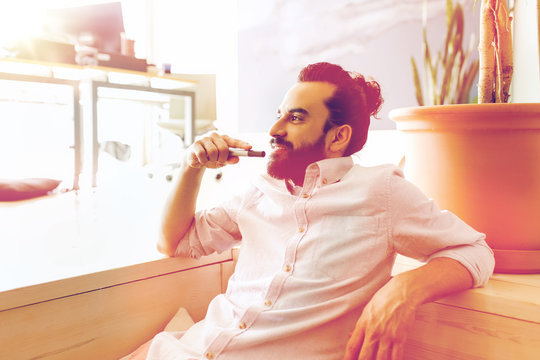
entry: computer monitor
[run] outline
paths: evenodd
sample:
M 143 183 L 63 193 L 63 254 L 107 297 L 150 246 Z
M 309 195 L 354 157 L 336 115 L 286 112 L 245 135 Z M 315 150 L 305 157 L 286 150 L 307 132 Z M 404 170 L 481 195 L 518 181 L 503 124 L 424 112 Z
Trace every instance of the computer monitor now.
M 100 52 L 113 53 L 121 53 L 121 33 L 124 32 L 124 27 L 121 2 L 111 2 L 98 4 L 63 8 L 52 8 L 47 10 L 43 27 L 44 32 L 55 35 L 69 37 L 72 41 L 97 48 Z

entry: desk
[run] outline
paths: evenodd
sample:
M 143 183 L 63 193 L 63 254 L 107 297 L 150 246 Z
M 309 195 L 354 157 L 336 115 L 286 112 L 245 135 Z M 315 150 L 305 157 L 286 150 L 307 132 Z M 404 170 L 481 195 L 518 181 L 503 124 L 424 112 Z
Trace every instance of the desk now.
M 97 104 L 100 99 L 99 88 L 105 88 L 123 90 L 129 95 L 138 92 L 167 95 L 173 97 L 181 97 L 185 99 L 184 124 L 184 146 L 190 145 L 195 135 L 195 92 L 181 89 L 197 84 L 192 81 L 183 80 L 173 75 L 161 75 L 107 67 L 91 66 L 84 66 L 18 59 L 0 59 L 0 79 L 28 82 L 63 84 L 72 86 L 73 90 L 74 152 L 74 173 L 73 188 L 78 189 L 81 172 L 84 162 L 85 145 L 91 147 L 92 161 L 92 176 L 91 183 L 94 188 L 97 184 L 96 176 L 98 169 L 98 156 L 99 152 L 98 131 L 99 117 Z M 84 127 L 84 116 L 81 115 L 80 102 L 88 104 L 88 108 L 85 114 L 90 120 L 91 126 Z M 86 96 L 81 96 L 79 92 L 80 88 L 84 89 L 89 88 Z M 85 137 L 93 139 L 90 141 L 85 141 Z M 131 97 L 132 101 L 137 101 L 136 97 Z
M 141 170 L 140 174 L 132 174 L 129 182 L 108 183 L 94 189 L 86 189 L 15 202 L 0 202 L 0 291 L 26 287 L 137 264 L 155 261 L 163 257 L 156 248 L 160 219 L 163 203 L 172 184 L 156 179 L 149 179 Z

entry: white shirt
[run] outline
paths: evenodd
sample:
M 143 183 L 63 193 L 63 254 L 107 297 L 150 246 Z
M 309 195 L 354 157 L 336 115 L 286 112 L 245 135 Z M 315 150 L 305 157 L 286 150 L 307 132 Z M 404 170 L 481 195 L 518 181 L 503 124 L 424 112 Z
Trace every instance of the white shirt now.
M 485 236 L 470 227 L 450 212 L 442 211 L 412 184 L 404 179 L 401 171 L 392 165 L 365 167 L 354 164 L 351 157 L 321 160 L 307 168 L 303 187 L 294 187 L 290 192 L 283 181 L 262 175 L 245 194 L 219 207 L 196 213 L 194 224 L 177 249 L 177 254 L 198 257 L 242 244 L 235 272 L 230 279 L 226 293 L 212 300 L 205 319 L 195 325 L 184 334 L 161 333 L 156 336 L 149 351 L 148 359 L 341 359 L 350 334 L 364 306 L 376 291 L 389 280 L 396 253 L 425 261 L 437 257 L 450 257 L 462 263 L 470 272 L 477 287 L 485 284 L 492 273 L 494 265 L 493 254 L 484 241 Z

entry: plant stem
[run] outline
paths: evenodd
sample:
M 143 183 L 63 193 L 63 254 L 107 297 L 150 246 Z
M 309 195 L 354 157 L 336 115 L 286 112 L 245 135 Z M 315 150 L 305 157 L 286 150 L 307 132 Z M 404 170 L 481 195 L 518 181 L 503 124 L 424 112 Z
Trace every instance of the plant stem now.
M 480 11 L 480 28 L 479 57 L 479 73 L 478 96 L 478 103 L 489 103 L 493 102 L 493 92 L 495 64 L 494 39 L 495 30 L 494 21 L 494 8 L 493 3 L 497 0 L 482 0 Z
M 513 54 L 511 20 L 506 2 L 506 0 L 497 0 L 496 16 L 497 15 L 495 24 L 497 44 L 496 48 L 498 53 L 497 60 L 501 62 L 497 64 L 498 73 L 497 71 L 496 102 L 507 102 L 509 97 L 509 90 L 513 73 Z
M 480 66 L 479 71 L 479 86 L 478 103 L 507 102 L 509 97 L 509 89 L 511 82 L 513 71 L 513 56 L 511 23 L 506 0 L 482 0 L 481 7 L 479 55 Z

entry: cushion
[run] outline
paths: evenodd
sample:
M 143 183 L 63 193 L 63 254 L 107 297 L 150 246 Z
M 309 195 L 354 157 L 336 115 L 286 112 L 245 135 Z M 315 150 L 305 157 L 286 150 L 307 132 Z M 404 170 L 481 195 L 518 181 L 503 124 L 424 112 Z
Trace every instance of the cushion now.
M 0 179 L 0 201 L 13 201 L 33 198 L 45 195 L 50 191 L 54 190 L 62 182 L 59 180 L 44 178 L 27 178 L 25 179 Z
M 177 312 L 174 316 L 165 327 L 164 331 L 183 331 L 189 329 L 195 323 L 185 308 L 180 307 Z
M 174 316 L 165 327 L 164 331 L 183 331 L 189 329 L 194 323 L 191 317 L 185 308 L 180 307 L 177 312 Z M 146 359 L 148 353 L 153 339 L 151 339 L 140 346 L 132 353 L 121 358 L 120 360 L 142 360 Z

